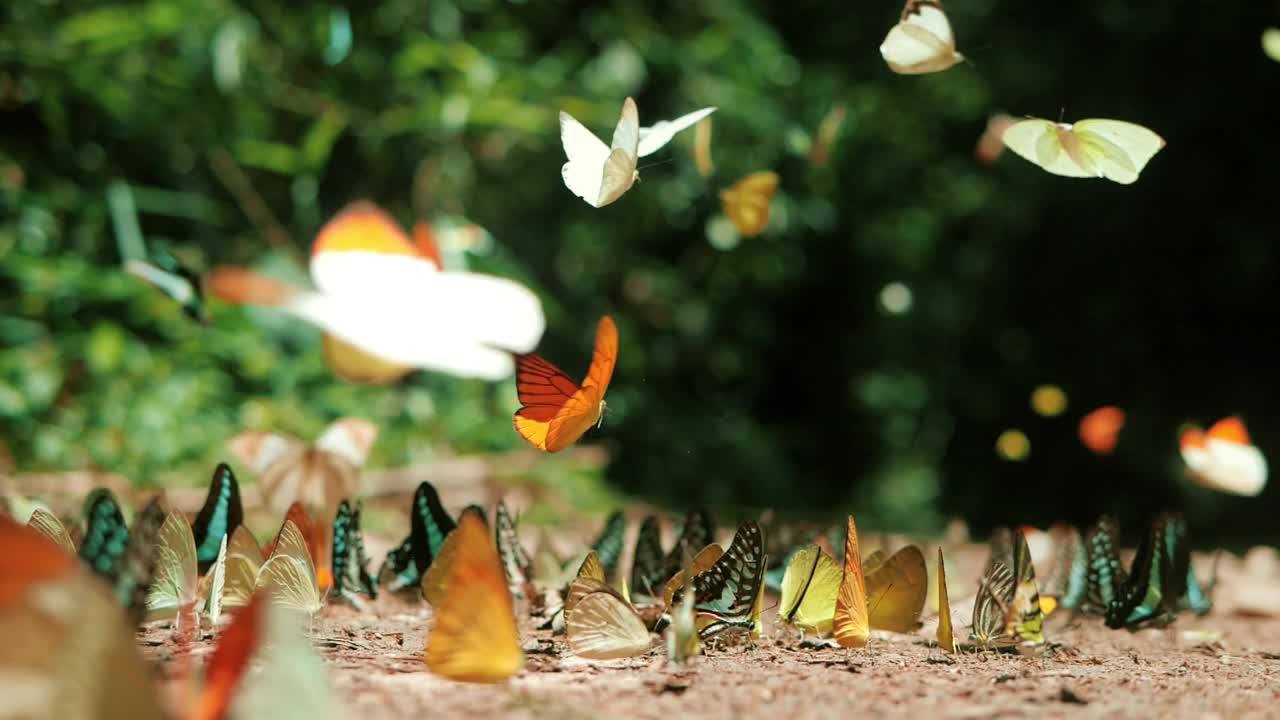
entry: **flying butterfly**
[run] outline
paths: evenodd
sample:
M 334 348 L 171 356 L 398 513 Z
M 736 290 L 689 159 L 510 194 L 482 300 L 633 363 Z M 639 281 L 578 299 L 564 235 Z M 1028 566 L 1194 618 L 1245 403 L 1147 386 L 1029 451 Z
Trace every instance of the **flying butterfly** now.
M 781 585 L 781 594 L 778 617 L 782 622 L 793 625 L 802 630 L 821 634 L 831 630 L 837 603 L 837 596 L 842 588 L 842 570 L 835 560 L 817 545 L 808 545 L 793 555 L 788 563 Z
M 1179 435 L 1180 451 L 1190 477 L 1204 487 L 1228 493 L 1246 496 L 1256 496 L 1265 488 L 1268 474 L 1266 459 L 1258 448 L 1252 444 L 1243 420 L 1233 416 L 1218 421 L 1205 432 L 1194 426 L 1185 427 Z
M 1125 412 L 1121 408 L 1109 405 L 1100 407 L 1086 414 L 1080 421 L 1078 428 L 1078 434 L 1083 445 L 1095 454 L 1108 455 L 1114 451 L 1118 443 L 1119 435 L 1124 426 L 1126 418 Z
M 1029 118 L 1013 123 L 1004 131 L 1003 140 L 1006 146 L 1015 153 L 1052 174 L 1070 177 L 1105 178 L 1124 185 L 1135 182 L 1146 165 L 1166 144 L 1161 137 L 1147 128 L 1128 122 L 1106 119 L 1081 120 L 1073 124 L 1059 123 L 1037 118 Z
M 627 97 L 625 101 L 609 147 L 567 112 L 560 112 L 561 139 L 568 160 L 562 168 L 562 178 L 566 187 L 593 207 L 603 207 L 619 199 L 639 178 L 637 167 L 638 158 L 647 156 L 661 149 L 679 132 L 695 124 L 715 111 L 715 107 L 703 108 L 670 121 L 662 121 L 649 128 L 640 128 L 637 108 L 633 98 Z
M 124 266 L 126 272 L 144 281 L 163 292 L 178 304 L 186 315 L 199 323 L 207 325 L 209 320 L 200 276 L 183 264 L 167 250 L 159 247 L 153 247 L 150 251 L 150 262 L 133 258 L 125 261 Z
M 779 177 L 775 172 L 766 170 L 751 173 L 720 192 L 722 209 L 742 237 L 750 238 L 757 236 L 764 232 L 769 223 L 770 207 L 779 185 Z
M 580 386 L 561 370 L 536 354 L 517 355 L 516 380 L 517 393 L 522 406 L 514 415 L 513 424 L 517 433 L 534 447 L 547 452 L 557 452 L 571 446 L 589 429 L 602 423 L 606 405 L 604 398 L 612 376 L 618 353 L 618 333 L 612 317 L 603 316 L 598 324 L 592 361 L 586 377 Z
M 444 508 L 437 491 L 428 481 L 422 481 L 416 489 L 410 511 L 410 534 L 401 544 L 391 550 L 379 569 L 378 580 L 393 592 L 420 585 L 422 575 L 432 563 L 448 536 L 458 525 Z
M 921 74 L 943 71 L 965 59 L 958 53 L 953 32 L 940 0 L 907 0 L 898 23 L 889 31 L 880 47 L 880 52 L 886 63 L 893 72 L 901 74 Z
M 347 500 L 343 500 L 339 506 L 333 522 L 332 570 L 333 584 L 333 594 L 359 607 L 364 603 L 356 593 L 362 593 L 372 599 L 377 595 L 377 580 L 369 574 L 368 567 L 369 559 L 366 554 L 360 521 L 362 506 L 358 502 L 353 510 Z
M 844 551 L 844 565 L 835 599 L 833 622 L 833 635 L 838 645 L 847 648 L 864 647 L 869 637 L 871 627 L 868 609 L 866 581 L 864 577 L 856 527 L 853 517 L 848 515 Z
M 435 609 L 434 621 L 428 635 L 425 656 L 426 665 L 432 673 L 457 681 L 491 683 L 504 681 L 521 671 L 524 661 L 511 597 L 498 553 L 484 525 L 472 515 L 463 517 L 456 531 L 458 540 L 445 598 Z
M 223 537 L 231 535 L 243 522 L 243 511 L 237 479 L 227 463 L 219 463 L 214 471 L 205 502 L 190 525 L 196 545 L 198 568 L 201 575 L 206 574 L 217 558 Z

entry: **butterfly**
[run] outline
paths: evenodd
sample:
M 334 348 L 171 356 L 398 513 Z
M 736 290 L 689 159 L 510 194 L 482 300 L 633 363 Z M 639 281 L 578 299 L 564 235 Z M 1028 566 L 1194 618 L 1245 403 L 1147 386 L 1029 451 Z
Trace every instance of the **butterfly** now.
M 949 604 L 949 600 L 946 582 L 945 562 L 941 546 L 939 546 L 937 564 L 937 584 L 939 620 L 936 635 L 938 645 L 946 652 L 953 653 L 957 652 Z
M 862 560 L 862 571 L 865 578 L 869 625 L 873 629 L 902 633 L 912 633 L 922 625 L 919 620 L 928 594 L 926 566 L 922 551 L 916 545 L 908 545 L 886 558 L 882 551 L 876 551 Z
M 1103 455 L 1111 454 L 1117 445 L 1119 433 L 1123 429 L 1126 417 L 1123 410 L 1114 406 L 1102 406 L 1085 415 L 1080 421 L 1078 428 L 1078 434 L 1083 445 L 1096 454 Z
M 809 162 L 816 167 L 824 167 L 828 162 L 841 128 L 844 123 L 847 113 L 847 107 L 841 103 L 833 106 L 819 123 L 815 138 L 809 154 Z
M 1216 575 L 1207 588 L 1201 585 L 1191 564 L 1190 549 L 1187 538 L 1187 525 L 1184 517 L 1178 514 L 1165 515 L 1164 524 L 1164 538 L 1166 546 L 1166 553 L 1170 560 L 1169 576 L 1172 582 L 1171 591 L 1176 599 L 1176 610 L 1188 609 L 1199 615 L 1207 614 L 1212 608 L 1211 592 L 1216 582 Z
M 220 541 L 219 553 L 208 574 L 201 579 L 198 592 L 205 600 L 204 607 L 205 613 L 213 627 L 217 627 L 221 620 L 222 610 L 222 600 L 226 578 L 226 566 L 227 536 L 223 535 Z
M 973 611 L 970 638 L 981 647 L 989 647 L 1015 644 L 1016 640 L 1006 635 L 1006 614 L 1013 601 L 1015 590 L 1014 578 L 1008 566 L 999 560 L 988 565 L 980 581 Z
M 845 648 L 864 647 L 870 635 L 870 620 L 867 601 L 867 590 L 862 565 L 855 522 L 852 516 L 848 516 L 844 552 L 844 563 L 834 600 L 833 633 L 836 643 Z
M 779 176 L 774 172 L 765 170 L 750 174 L 720 192 L 721 203 L 723 211 L 733 224 L 741 236 L 749 238 L 761 234 L 768 227 L 770 206 L 779 184 Z
M 366 555 L 360 521 L 362 507 L 358 502 L 353 510 L 347 500 L 343 500 L 339 506 L 333 522 L 332 571 L 334 594 L 351 602 L 359 607 L 363 604 L 355 593 L 362 593 L 372 599 L 377 595 L 377 580 L 368 573 L 369 559 Z
M 668 660 L 672 665 L 682 665 L 701 652 L 701 638 L 698 631 L 694 606 L 694 592 L 687 588 L 672 614 L 672 620 L 666 632 Z M 687 570 L 682 572 L 682 576 L 691 577 L 695 574 Z
M 781 585 L 781 597 L 779 607 L 779 618 L 782 622 L 794 625 L 804 631 L 811 631 L 821 634 L 831 630 L 836 606 L 837 596 L 841 590 L 843 573 L 840 565 L 817 545 L 809 545 L 793 555 L 788 564 Z
M 54 513 L 36 506 L 28 520 L 27 525 L 58 545 L 71 554 L 77 554 L 77 548 L 65 526 Z
M 581 657 L 604 660 L 634 657 L 648 651 L 652 644 L 648 628 L 631 604 L 617 594 L 603 591 L 587 593 L 576 602 L 571 613 L 566 615 L 566 633 L 570 651 Z
M 1280 62 L 1280 29 L 1272 27 L 1264 30 L 1261 36 L 1261 44 L 1265 55 L 1273 61 Z
M 1104 178 L 1123 184 L 1130 184 L 1136 181 L 1144 167 L 1165 144 L 1161 137 L 1147 128 L 1123 121 L 1104 119 L 1089 119 L 1070 124 L 1035 118 L 1029 118 L 1013 123 L 1004 131 L 1003 142 L 1010 150 L 1052 174 L 1071 177 L 1089 177 Z
M 527 551 L 520 542 L 516 527 L 504 502 L 500 500 L 495 510 L 495 539 L 503 565 L 509 588 L 514 596 L 520 597 L 526 594 L 526 589 L 533 579 L 533 563 Z
M 524 661 L 511 598 L 498 554 L 484 525 L 472 516 L 464 516 L 456 531 L 458 539 L 445 597 L 435 609 L 434 620 L 427 639 L 425 662 L 431 672 L 453 680 L 468 682 L 502 682 L 521 671 Z
M 198 570 L 202 575 L 207 573 L 217 558 L 224 537 L 228 536 L 243 523 L 243 511 L 238 482 L 230 467 L 225 463 L 219 463 L 214 471 L 206 501 L 190 525 L 196 547 Z
M 1087 557 L 1087 575 L 1084 595 L 1077 607 L 1078 612 L 1096 615 L 1103 615 L 1113 600 L 1119 596 L 1121 589 L 1128 581 L 1128 574 L 1121 562 L 1115 547 L 1116 539 L 1119 533 L 1118 524 L 1112 516 L 1102 516 L 1086 535 L 1084 541 Z
M 522 406 L 514 415 L 513 422 L 516 432 L 531 445 L 547 452 L 557 452 L 571 446 L 591 427 L 602 423 L 606 406 L 604 398 L 612 376 L 618 353 L 618 331 L 611 317 L 603 316 L 598 324 L 592 361 L 585 378 L 580 386 L 561 370 L 536 354 L 517 356 L 516 384 L 518 396 Z
M 637 167 L 638 158 L 650 155 L 662 148 L 679 132 L 693 125 L 715 111 L 715 107 L 703 108 L 671 121 L 662 121 L 649 128 L 640 127 L 635 101 L 629 97 L 624 100 L 622 111 L 609 147 L 567 112 L 560 112 L 561 139 L 568 160 L 562 168 L 562 179 L 568 189 L 594 207 L 603 207 L 619 199 L 639 178 Z
M 167 250 L 157 247 L 152 247 L 149 260 L 129 259 L 125 261 L 124 266 L 127 273 L 141 279 L 163 292 L 180 305 L 184 313 L 192 319 L 203 324 L 208 324 L 208 317 L 200 277 L 179 261 Z
M 258 572 L 264 559 L 263 551 L 246 526 L 241 525 L 233 531 L 227 544 L 224 585 L 221 600 L 222 605 L 229 608 L 238 608 L 247 605 L 254 593 Z
M 706 508 L 695 508 L 687 513 L 679 537 L 664 561 L 662 573 L 664 582 L 675 576 L 682 568 L 685 555 L 694 556 L 702 549 L 714 542 L 715 536 L 715 524 Z
M 657 596 L 669 577 L 665 572 L 665 563 L 666 555 L 662 547 L 658 518 L 651 514 L 643 520 L 638 534 L 633 553 L 633 560 L 630 584 L 632 588 L 649 597 Z
M 749 632 L 754 628 L 753 613 L 764 571 L 766 559 L 763 553 L 763 534 L 755 521 L 746 521 L 739 526 L 729 547 L 710 569 L 694 576 L 691 580 L 695 597 L 694 610 L 698 617 L 699 635 L 704 641 L 731 629 Z
M 1265 457 L 1251 442 L 1243 421 L 1233 416 L 1218 421 L 1205 432 L 1194 426 L 1184 428 L 1178 437 L 1182 457 L 1189 474 L 1199 485 L 1224 492 L 1247 496 L 1257 496 L 1266 485 L 1268 469 Z
M 0 513 L 0 638 L 0 665 L 7 679 L 3 705 L 7 717 L 124 717 L 155 720 L 165 717 L 150 678 L 150 669 L 138 653 L 132 625 L 126 621 L 119 604 L 91 568 L 35 530 Z
M 456 529 L 448 533 L 426 572 L 421 574 L 420 587 L 423 597 L 434 607 L 441 605 L 447 596 L 448 586 L 452 574 L 453 564 L 457 554 L 457 548 L 462 536 Z
M 995 563 L 1001 563 L 1011 568 L 1014 562 L 1013 549 L 1013 535 L 1011 530 L 1004 526 L 998 526 L 993 529 L 989 542 L 990 549 L 987 562 L 984 567 L 984 575 Z
M 432 563 L 444 543 L 446 536 L 456 528 L 457 524 L 444 508 L 437 491 L 428 481 L 422 481 L 416 490 L 410 512 L 410 535 L 388 554 L 378 571 L 378 580 L 394 592 L 420 584 L 422 575 Z
M 199 627 L 199 612 L 202 606 L 199 586 L 201 578 L 197 565 L 196 546 L 191 526 L 182 512 L 172 511 L 167 514 L 159 531 L 154 549 L 154 572 L 146 602 L 147 620 L 174 619 L 174 636 L 186 642 L 194 639 Z
M 711 143 L 712 135 L 712 122 L 710 118 L 706 118 L 695 124 L 695 136 L 694 151 L 695 163 L 699 173 L 703 177 L 709 177 L 713 171 L 712 147 Z
M 1012 572 L 1015 582 L 1014 594 L 1006 610 L 1004 636 L 1010 638 L 1019 638 L 1025 643 L 1039 644 L 1045 642 L 1042 630 L 1044 617 L 1031 553 L 1024 533 L 1021 529 L 1014 531 L 1013 554 L 1014 562 Z
M 84 504 L 86 529 L 78 553 L 94 573 L 110 581 L 118 574 L 120 562 L 128 548 L 129 530 L 120 507 L 111 491 L 106 488 L 96 488 L 87 496 Z
M 1053 539 L 1053 560 L 1041 584 L 1041 601 L 1043 606 L 1046 599 L 1053 599 L 1058 606 L 1070 609 L 1076 609 L 1083 599 L 1087 588 L 1088 566 L 1088 556 L 1086 547 L 1077 529 L 1068 525 L 1056 525 L 1050 529 L 1050 535 Z
M 86 533 L 79 549 L 79 555 L 93 572 L 110 584 L 119 603 L 127 609 L 130 618 L 136 624 L 144 621 L 148 594 L 154 567 L 153 546 L 166 516 L 157 495 L 137 515 L 132 530 L 125 525 L 122 512 L 113 495 L 105 488 L 98 488 L 86 498 Z
M 880 47 L 880 53 L 891 70 L 900 74 L 921 74 L 942 71 L 964 60 L 956 50 L 954 35 L 940 0 L 907 0 L 898 23 L 889 31 Z
M 361 356 L 339 360 L 338 371 L 368 382 L 394 381 L 404 366 L 496 381 L 509 376 L 514 368 L 511 353 L 529 352 L 537 345 L 546 326 L 540 300 L 526 286 L 504 278 L 477 273 L 440 270 L 434 261 L 423 255 L 384 211 L 367 201 L 349 205 L 321 230 L 312 248 L 310 271 L 317 291 L 299 289 L 247 269 L 227 266 L 217 268 L 208 275 L 209 293 L 233 304 L 253 304 L 278 308 L 332 334 L 329 361 L 338 353 L 356 350 L 381 362 L 370 364 Z M 424 313 L 424 307 L 449 310 Z
M 323 599 L 318 584 L 313 556 L 301 529 L 286 517 L 269 556 L 259 569 L 255 584 L 255 592 L 266 593 L 271 602 L 287 610 L 301 614 L 309 618 L 319 611 L 323 605 Z
M 1004 131 L 1017 120 L 1012 117 L 1002 113 L 990 115 L 984 130 L 975 146 L 974 154 L 977 161 L 986 166 L 992 165 L 1004 149 L 1003 136 Z
M 607 518 L 605 524 L 600 533 L 592 543 L 591 548 L 599 555 L 600 561 L 606 575 L 611 575 L 616 567 L 622 554 L 626 525 L 625 516 L 618 510 L 611 513 Z
M 1176 599 L 1176 594 L 1167 592 L 1170 579 L 1171 564 L 1164 536 L 1164 518 L 1158 518 L 1142 539 L 1130 567 L 1127 579 L 1115 591 L 1106 606 L 1104 614 L 1104 622 L 1107 627 L 1114 629 L 1126 628 L 1133 629 L 1147 625 L 1163 625 L 1173 620 L 1175 616 L 1169 611 Z

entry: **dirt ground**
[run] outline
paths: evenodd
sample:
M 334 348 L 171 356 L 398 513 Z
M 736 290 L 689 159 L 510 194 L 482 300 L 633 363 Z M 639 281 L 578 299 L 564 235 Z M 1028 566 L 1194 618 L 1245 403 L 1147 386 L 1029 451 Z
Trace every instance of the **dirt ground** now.
M 789 720 L 867 715 L 878 717 L 1086 717 L 1245 718 L 1280 717 L 1280 625 L 1270 613 L 1280 601 L 1280 559 L 1264 548 L 1244 560 L 1228 555 L 1221 560 L 1215 611 L 1204 617 L 1185 614 L 1165 630 L 1110 631 L 1092 617 L 1073 624 L 1065 611 L 1049 618 L 1046 634 L 1065 649 L 1045 657 L 976 652 L 951 656 L 928 646 L 937 623 L 926 608 L 925 626 L 914 636 L 875 635 L 865 649 L 851 652 L 799 642 L 795 631 L 770 623 L 770 635 L 755 646 L 712 649 L 685 668 L 669 668 L 661 645 L 642 658 L 605 662 L 580 660 L 567 652 L 563 637 L 536 630 L 527 618 L 522 624 L 527 669 L 504 686 L 457 684 L 429 674 L 422 656 L 432 612 L 426 604 L 382 595 L 367 613 L 332 604 L 317 617 L 312 636 L 344 704 L 342 715 L 363 720 L 415 717 L 554 718 L 558 720 L 585 718 L 765 717 Z M 948 571 L 957 635 L 966 634 L 976 578 L 985 552 L 979 545 L 953 549 Z M 172 648 L 164 628 L 149 628 L 141 637 L 146 654 L 161 660 Z M 1195 558 L 1204 578 L 1212 559 Z M 207 654 L 211 642 L 206 639 L 196 653 Z

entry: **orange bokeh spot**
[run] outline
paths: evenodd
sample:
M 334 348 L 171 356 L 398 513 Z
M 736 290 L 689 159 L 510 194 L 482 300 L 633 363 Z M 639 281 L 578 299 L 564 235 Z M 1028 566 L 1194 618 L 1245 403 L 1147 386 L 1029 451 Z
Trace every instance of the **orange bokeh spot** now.
M 1117 445 L 1119 433 L 1125 425 L 1125 414 L 1123 410 L 1114 406 L 1103 406 L 1087 414 L 1081 419 L 1078 430 L 1081 441 L 1088 449 L 1097 454 L 1111 454 Z

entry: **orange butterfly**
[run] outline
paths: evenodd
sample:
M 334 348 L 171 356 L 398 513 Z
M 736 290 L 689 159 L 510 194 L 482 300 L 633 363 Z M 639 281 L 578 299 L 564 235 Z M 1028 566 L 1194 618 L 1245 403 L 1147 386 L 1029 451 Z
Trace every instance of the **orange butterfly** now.
M 518 396 L 522 406 L 514 415 L 514 429 L 531 445 L 547 452 L 558 452 L 575 443 L 589 428 L 602 422 L 606 404 L 604 399 L 616 362 L 618 350 L 617 328 L 610 316 L 603 316 L 598 324 L 592 361 L 586 377 L 580 386 L 561 370 L 536 354 L 517 355 L 516 380 Z
M 770 206 L 779 184 L 779 175 L 768 170 L 751 173 L 720 193 L 722 208 L 742 237 L 754 237 L 762 233 L 768 227 Z
M 847 530 L 844 556 L 845 563 L 842 581 L 837 594 L 833 626 L 833 635 L 839 645 L 846 648 L 864 647 L 868 640 L 870 629 L 870 616 L 867 604 L 867 595 L 855 523 L 851 515 L 847 520 Z
M 524 659 L 505 573 L 494 542 L 485 523 L 474 514 L 466 513 L 451 535 L 456 535 L 456 547 L 445 596 L 435 611 L 434 623 L 428 635 L 424 661 L 431 672 L 450 679 L 464 682 L 493 683 L 504 681 L 522 670 Z

